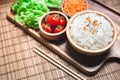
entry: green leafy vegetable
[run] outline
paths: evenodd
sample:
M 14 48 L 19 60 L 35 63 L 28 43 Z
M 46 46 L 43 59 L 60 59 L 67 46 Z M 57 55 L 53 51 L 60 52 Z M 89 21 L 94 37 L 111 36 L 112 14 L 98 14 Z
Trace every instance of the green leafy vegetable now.
M 48 7 L 59 8 L 60 8 L 63 0 L 45 0 L 45 2 Z
M 12 8 L 12 10 L 16 13 L 15 18 L 16 21 L 19 22 L 20 22 L 26 25 L 31 28 L 36 29 L 40 28 L 38 26 L 38 21 L 41 17 L 41 16 L 50 11 L 48 7 L 60 8 L 60 7 L 62 0 L 16 0 L 14 4 L 13 4 L 11 8 Z
M 49 10 L 47 6 L 46 7 L 45 3 L 41 3 L 40 1 L 36 0 L 16 0 L 16 2 L 12 5 L 12 9 L 15 13 L 16 12 L 15 20 L 18 22 L 20 22 L 26 25 L 31 28 L 36 29 L 40 28 L 38 26 L 38 21 L 42 15 L 43 15 L 48 12 L 49 12 Z

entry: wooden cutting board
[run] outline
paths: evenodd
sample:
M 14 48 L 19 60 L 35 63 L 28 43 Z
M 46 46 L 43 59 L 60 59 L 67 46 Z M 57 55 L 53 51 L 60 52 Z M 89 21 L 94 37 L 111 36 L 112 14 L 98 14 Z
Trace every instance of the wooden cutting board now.
M 26 27 L 26 26 L 20 23 L 18 23 L 15 21 L 14 20 L 14 15 L 10 12 L 12 11 L 8 10 L 7 15 L 8 20 L 19 26 L 22 30 L 26 31 L 26 32 L 37 40 L 42 43 L 53 51 L 58 55 L 65 59 L 66 60 L 74 66 L 85 73 L 89 74 L 92 75 L 90 74 L 95 74 L 101 67 L 105 62 L 109 60 L 114 58 L 115 59 L 119 61 L 120 61 L 120 36 L 118 36 L 118 38 L 116 42 L 112 48 L 106 52 L 106 54 L 98 56 L 89 56 L 83 55 L 77 52 L 71 47 L 66 38 L 66 37 L 63 39 L 59 41 L 52 43 L 54 42 L 49 42 L 44 39 L 40 36 L 39 32 L 36 31 Z

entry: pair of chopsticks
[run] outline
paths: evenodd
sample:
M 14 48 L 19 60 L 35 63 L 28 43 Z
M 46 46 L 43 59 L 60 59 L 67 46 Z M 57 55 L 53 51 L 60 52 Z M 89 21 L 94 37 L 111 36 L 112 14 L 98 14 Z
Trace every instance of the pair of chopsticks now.
M 50 62 L 54 65 L 56 66 L 65 72 L 73 77 L 78 80 L 86 80 L 86 79 L 78 74 L 79 73 L 74 72 L 74 71 L 63 64 L 59 62 L 52 57 L 44 51 L 39 48 L 40 47 L 35 47 L 35 49 L 33 49 L 33 53 L 34 52 L 38 54 L 42 57 Z

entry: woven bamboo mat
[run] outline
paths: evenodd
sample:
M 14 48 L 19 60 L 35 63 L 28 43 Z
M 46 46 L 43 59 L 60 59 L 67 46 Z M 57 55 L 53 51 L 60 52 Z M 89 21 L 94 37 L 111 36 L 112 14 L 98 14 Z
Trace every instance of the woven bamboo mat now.
M 47 48 L 45 46 L 38 42 L 33 38 L 13 24 L 6 19 L 6 12 L 10 7 L 12 3 L 6 3 L 8 4 L 0 5 L 0 80 L 75 80 L 74 78 L 67 74 L 63 71 L 52 64 L 38 55 L 33 52 L 32 49 L 35 47 L 33 46 L 38 46 L 43 50 L 52 56 L 58 61 L 64 64 L 87 79 L 90 80 L 119 80 L 120 78 L 119 73 L 120 75 L 120 64 L 117 62 L 110 62 L 106 63 L 96 75 L 90 77 L 85 75 L 76 69 L 67 62 L 52 52 Z
M 22 80 L 26 79 L 35 80 L 59 80 L 57 79 L 66 80 L 74 80 L 74 78 L 73 78 L 47 61 L 41 57 L 34 53 L 33 53 L 32 49 L 37 45 L 38 46 L 43 50 L 50 54 L 51 55 L 56 59 L 61 62 L 67 64 L 65 65 L 70 65 L 51 52 L 44 46 L 35 40 L 27 34 L 25 33 L 20 29 L 13 24 L 9 22 L 6 18 L 6 10 L 8 10 L 9 9 L 11 4 L 7 4 L 5 5 L 0 6 L 0 80 Z

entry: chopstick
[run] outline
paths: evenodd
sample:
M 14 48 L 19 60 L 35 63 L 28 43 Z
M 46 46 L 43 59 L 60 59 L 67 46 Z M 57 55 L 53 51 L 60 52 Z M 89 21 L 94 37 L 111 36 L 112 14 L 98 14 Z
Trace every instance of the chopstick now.
M 52 63 L 52 64 L 56 66 L 65 72 L 73 77 L 78 80 L 86 80 L 86 79 L 78 74 L 79 73 L 74 72 L 74 71 L 63 64 L 54 59 L 53 57 L 49 55 L 38 47 L 35 47 L 35 49 L 33 49 L 33 53 L 34 52 L 38 54 L 45 59 Z

